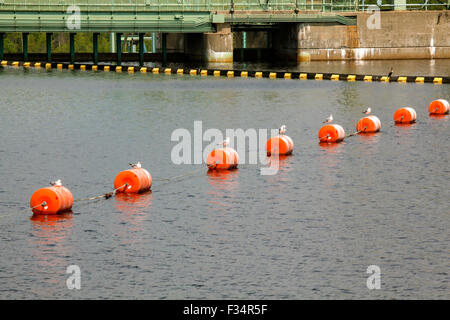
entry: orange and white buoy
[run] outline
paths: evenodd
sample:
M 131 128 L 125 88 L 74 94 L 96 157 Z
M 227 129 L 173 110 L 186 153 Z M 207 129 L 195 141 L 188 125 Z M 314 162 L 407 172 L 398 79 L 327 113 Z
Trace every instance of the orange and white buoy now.
M 337 124 L 327 124 L 322 127 L 319 131 L 318 136 L 321 143 L 335 143 L 343 141 L 345 137 L 345 131 L 342 126 L 341 126 Z
M 450 106 L 448 101 L 443 99 L 439 99 L 431 102 L 428 109 L 430 114 L 434 114 L 439 115 L 448 114 L 450 111 Z
M 224 147 L 226 148 L 221 148 L 213 150 L 208 156 L 207 161 L 206 160 L 207 165 L 210 170 L 226 170 L 233 169 L 237 168 L 239 159 L 238 154 L 234 149 L 229 147 Z
M 412 108 L 410 107 L 404 107 L 395 111 L 393 118 L 395 122 L 395 123 L 400 124 L 404 123 L 406 124 L 415 122 L 417 117 L 416 111 Z
M 116 192 L 135 193 L 139 193 L 147 191 L 151 189 L 152 183 L 152 178 L 150 174 L 146 169 L 142 168 L 140 162 L 136 164 L 130 164 L 133 168 L 121 172 L 117 175 L 114 181 L 114 188 Z
M 293 140 L 288 136 L 284 134 L 286 131 L 286 126 L 284 125 L 280 127 L 279 131 L 280 135 L 270 138 L 267 142 L 265 147 L 267 155 L 269 156 L 273 154 L 284 155 L 288 155 L 292 153 L 294 145 Z
M 229 142 L 229 137 L 222 144 L 224 148 L 215 149 L 209 154 L 207 158 L 206 163 L 210 171 L 211 170 L 226 170 L 233 169 L 237 168 L 239 160 L 238 153 L 232 148 L 227 146 Z
M 357 132 L 362 133 L 374 133 L 379 131 L 381 127 L 381 122 L 378 117 L 371 115 L 370 115 L 359 120 L 356 127 Z
M 45 214 L 52 215 L 69 211 L 71 210 L 73 203 L 73 196 L 70 190 L 62 185 L 60 180 L 53 182 L 51 187 L 41 188 L 34 192 L 30 200 L 30 206 L 34 214 Z

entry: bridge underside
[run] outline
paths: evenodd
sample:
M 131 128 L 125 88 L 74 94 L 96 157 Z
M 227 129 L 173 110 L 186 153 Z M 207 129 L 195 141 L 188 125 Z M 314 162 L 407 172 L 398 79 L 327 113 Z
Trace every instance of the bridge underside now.
M 246 27 L 251 28 L 262 26 L 266 28 L 279 23 L 329 23 L 347 25 L 353 25 L 357 22 L 355 18 L 329 13 L 322 14 L 318 13 L 278 13 L 274 14 L 256 13 L 243 13 L 225 14 L 206 12 L 169 11 L 171 12 L 145 11 L 139 12 L 135 9 L 131 12 L 122 11 L 118 12 L 104 11 L 96 11 L 82 12 L 78 21 L 69 13 L 58 11 L 18 11 L 0 7 L 0 32 L 134 32 L 195 33 L 215 32 L 217 24 L 225 23 L 230 24 L 232 28 Z
M 333 12 L 323 12 L 325 0 L 321 0 L 320 8 L 299 9 L 298 4 L 305 6 L 308 0 L 282 0 L 274 7 L 265 0 L 246 0 L 240 4 L 235 0 L 157 0 L 117 0 L 71 0 L 65 3 L 68 0 L 0 0 L 0 59 L 3 55 L 3 39 L 5 33 L 14 32 L 22 33 L 23 59 L 28 60 L 28 33 L 46 33 L 47 57 L 51 61 L 51 41 L 52 33 L 70 33 L 70 55 L 73 62 L 75 55 L 75 33 L 94 33 L 93 40 L 94 62 L 97 62 L 97 38 L 99 33 L 116 33 L 116 40 L 111 39 L 111 47 L 116 46 L 117 64 L 121 63 L 121 34 L 126 33 L 139 34 L 140 64 L 144 61 L 143 38 L 145 33 L 152 33 L 152 49 L 155 53 L 158 42 L 165 62 L 166 54 L 171 48 L 176 52 L 182 52 L 193 59 L 211 62 L 233 62 L 234 41 L 233 34 L 240 31 L 263 30 L 278 40 L 274 42 L 274 52 L 289 53 L 289 59 L 296 59 L 297 37 L 297 25 L 304 23 L 343 25 L 356 25 L 356 17 L 343 16 Z M 160 42 L 156 36 L 157 33 L 161 35 Z

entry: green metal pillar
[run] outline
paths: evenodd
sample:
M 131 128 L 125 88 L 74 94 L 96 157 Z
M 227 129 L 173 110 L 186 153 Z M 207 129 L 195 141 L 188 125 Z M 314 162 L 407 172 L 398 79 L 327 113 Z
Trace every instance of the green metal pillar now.
M 3 60 L 4 56 L 4 33 L 0 33 L 0 60 Z
M 51 47 L 52 37 L 52 33 L 46 33 L 46 40 L 47 56 L 47 62 L 51 63 Z
M 161 46 L 162 44 L 162 65 L 165 66 L 166 66 L 167 62 L 167 35 L 166 33 L 162 33 L 162 41 Z
M 140 66 L 143 66 L 144 64 L 144 33 L 139 33 L 139 62 Z
M 26 33 L 22 33 L 22 40 L 23 50 L 23 60 L 24 62 L 28 61 L 28 37 L 29 33 L 28 33 L 24 32 Z
M 152 34 L 152 53 L 156 53 L 156 34 L 154 31 Z
M 111 53 L 115 53 L 116 44 L 115 43 L 115 33 L 112 33 L 111 31 L 110 36 L 110 51 Z
M 99 33 L 93 33 L 93 61 L 94 65 L 97 65 L 98 63 L 98 37 Z
M 241 62 L 245 61 L 244 60 L 244 53 L 247 46 L 247 35 L 246 31 L 243 31 L 242 34 L 242 41 L 241 58 Z
M 70 33 L 70 63 L 73 64 L 74 64 L 75 58 L 75 37 L 76 33 Z
M 121 59 L 122 53 L 122 46 L 121 39 L 122 33 L 116 33 L 116 47 L 117 61 L 117 65 L 120 66 L 122 61 Z

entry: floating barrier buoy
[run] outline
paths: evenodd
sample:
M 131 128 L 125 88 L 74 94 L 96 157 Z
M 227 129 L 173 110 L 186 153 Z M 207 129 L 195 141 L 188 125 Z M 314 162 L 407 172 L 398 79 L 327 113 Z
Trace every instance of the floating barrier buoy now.
M 152 178 L 150 174 L 146 169 L 142 168 L 139 162 L 136 164 L 130 164 L 133 168 L 121 172 L 117 175 L 114 181 L 114 189 L 116 189 L 116 192 L 137 193 L 141 193 L 150 190 L 152 185 Z
M 362 133 L 374 133 L 379 131 L 381 127 L 381 122 L 378 117 L 371 115 L 370 115 L 359 120 L 356 127 L 357 132 Z
M 393 118 L 395 122 L 395 123 L 399 124 L 404 123 L 412 123 L 416 121 L 417 116 L 416 112 L 413 108 L 409 107 L 404 107 L 395 111 Z
M 343 127 L 337 124 L 327 124 L 329 125 L 324 125 L 319 131 L 318 136 L 321 143 L 335 143 L 343 141 L 345 137 L 345 131 Z
M 273 154 L 284 155 L 288 155 L 292 153 L 294 144 L 292 139 L 289 136 L 285 135 L 278 135 L 280 136 L 273 137 L 268 140 L 265 147 L 267 155 L 269 156 Z
M 450 106 L 448 101 L 443 99 L 439 99 L 431 102 L 428 109 L 430 114 L 448 114 L 450 110 Z
M 209 154 L 206 161 L 207 165 L 210 170 L 226 170 L 233 169 L 237 168 L 239 160 L 238 154 L 233 148 L 227 147 L 216 149 Z
M 34 192 L 30 200 L 30 206 L 34 214 L 56 214 L 72 210 L 71 209 L 73 204 L 73 196 L 70 190 L 65 187 L 61 185 L 52 185 L 54 186 L 39 189 Z
M 273 154 L 284 155 L 288 155 L 292 153 L 294 145 L 293 140 L 288 136 L 284 134 L 286 131 L 286 125 L 282 125 L 278 130 L 279 130 L 279 135 L 275 137 L 270 138 L 267 142 L 265 147 L 267 155 L 268 156 L 269 156 Z

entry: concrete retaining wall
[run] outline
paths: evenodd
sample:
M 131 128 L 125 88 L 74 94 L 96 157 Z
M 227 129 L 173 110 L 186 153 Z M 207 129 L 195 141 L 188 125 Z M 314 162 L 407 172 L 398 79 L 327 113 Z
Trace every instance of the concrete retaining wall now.
M 383 59 L 425 59 L 450 58 L 450 11 L 423 11 L 419 12 L 405 11 L 394 11 L 390 12 L 380 12 L 380 29 L 371 29 L 369 19 L 372 14 L 363 12 L 357 13 L 357 26 L 298 24 L 298 44 L 297 61 L 304 60 L 306 56 L 312 60 L 360 60 Z

